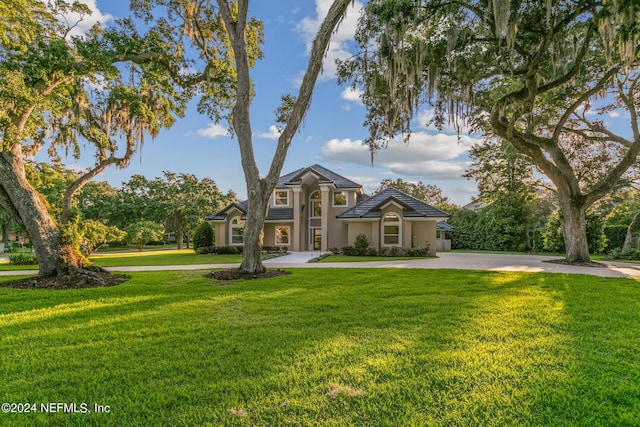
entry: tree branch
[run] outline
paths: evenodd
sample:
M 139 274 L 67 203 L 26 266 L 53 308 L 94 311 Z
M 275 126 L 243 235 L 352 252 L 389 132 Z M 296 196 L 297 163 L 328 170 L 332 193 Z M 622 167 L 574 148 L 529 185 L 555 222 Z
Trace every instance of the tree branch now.
M 294 136 L 310 105 L 312 93 L 322 66 L 323 59 L 328 47 L 332 34 L 344 17 L 348 7 L 352 0 L 334 0 L 313 42 L 307 69 L 287 123 L 279 137 L 276 152 L 268 175 L 274 186 L 277 181 L 289 147 Z
M 599 92 L 603 90 L 608 81 L 619 72 L 619 67 L 614 67 L 609 70 L 592 88 L 586 91 L 571 104 L 560 118 L 555 126 L 555 128 L 552 139 L 558 139 L 560 134 L 564 128 L 565 124 L 572 114 L 590 98 Z

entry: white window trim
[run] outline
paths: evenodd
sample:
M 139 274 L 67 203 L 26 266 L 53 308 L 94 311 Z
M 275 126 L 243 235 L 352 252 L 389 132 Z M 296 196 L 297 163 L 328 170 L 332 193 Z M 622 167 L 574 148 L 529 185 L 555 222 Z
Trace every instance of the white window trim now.
M 274 230 L 274 242 L 275 246 L 289 246 L 290 244 L 291 237 L 290 226 L 276 226 Z M 287 229 L 287 240 L 289 240 L 285 243 L 279 243 L 278 240 L 278 229 Z
M 309 197 L 309 218 L 315 219 L 316 218 L 321 218 L 322 216 L 322 195 L 320 191 L 316 190 L 311 193 Z M 314 202 L 318 202 L 320 205 L 320 216 L 315 216 Z M 318 198 L 312 198 L 312 196 L 317 193 L 319 195 Z
M 241 220 L 240 216 L 236 216 L 231 219 L 229 229 L 230 239 L 229 239 L 231 247 L 232 246 L 243 246 L 244 242 L 244 236 L 242 232 L 242 241 L 243 242 L 239 243 L 233 241 L 233 236 L 234 238 L 233 231 L 235 229 L 244 229 L 245 225 L 244 226 L 244 221 Z M 237 218 L 240 223 L 241 221 L 241 224 L 235 224 L 233 223 Z
M 276 207 L 286 207 L 290 206 L 290 202 L 289 191 L 287 190 L 274 190 L 273 195 L 273 206 Z M 279 198 L 277 197 L 277 193 L 281 192 L 279 193 L 285 193 L 286 195 L 286 203 L 284 204 L 278 204 L 277 201 Z
M 402 247 L 402 219 L 397 213 L 393 212 L 389 212 L 382 216 L 381 227 L 381 247 L 391 247 L 395 246 Z M 398 244 L 385 244 L 385 236 L 394 236 L 397 234 L 385 234 L 384 230 L 386 225 L 398 225 Z M 384 218 L 388 215 L 393 215 L 399 220 L 392 222 L 387 222 Z
M 348 195 L 347 191 L 334 191 L 332 194 L 332 206 L 335 207 L 348 207 Z M 335 198 L 336 194 L 343 194 L 345 198 L 345 203 L 344 205 L 340 205 L 335 203 L 336 199 Z

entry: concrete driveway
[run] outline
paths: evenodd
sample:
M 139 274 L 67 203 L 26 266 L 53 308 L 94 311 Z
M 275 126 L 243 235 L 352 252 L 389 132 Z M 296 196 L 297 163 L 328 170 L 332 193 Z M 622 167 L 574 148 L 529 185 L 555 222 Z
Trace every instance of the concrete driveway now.
M 640 265 L 623 263 L 608 262 L 602 262 L 603 268 L 570 266 L 546 262 L 552 260 L 560 260 L 562 257 L 506 254 L 486 254 L 451 252 L 440 252 L 437 258 L 420 259 L 400 261 L 396 260 L 371 262 L 310 263 L 309 260 L 320 255 L 320 252 L 295 252 L 284 256 L 264 261 L 265 266 L 269 268 L 424 268 L 480 270 L 498 271 L 542 272 L 572 274 L 581 274 L 605 277 L 623 277 L 640 280 Z M 201 264 L 197 265 L 118 267 L 108 268 L 109 271 L 131 272 L 136 271 L 183 270 L 192 270 L 222 268 L 236 268 L 239 264 Z M 0 275 L 35 275 L 36 271 L 0 271 Z
M 548 261 L 559 260 L 563 257 L 510 254 L 488 254 L 449 252 L 438 253 L 438 258 L 433 258 L 397 261 L 362 262 L 318 263 L 305 263 L 310 259 L 319 255 L 320 253 L 300 252 L 265 261 L 265 265 L 272 268 L 294 267 L 315 268 L 426 268 L 502 271 L 542 272 L 573 274 L 583 274 L 604 277 L 625 277 L 635 279 L 640 279 L 640 265 L 636 264 L 618 263 L 606 261 L 601 263 L 604 267 L 587 267 L 571 266 L 553 263 Z

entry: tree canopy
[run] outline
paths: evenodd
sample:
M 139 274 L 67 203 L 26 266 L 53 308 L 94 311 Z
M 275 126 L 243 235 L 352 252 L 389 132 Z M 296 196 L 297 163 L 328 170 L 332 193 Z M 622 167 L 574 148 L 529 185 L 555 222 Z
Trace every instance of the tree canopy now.
M 412 119 L 418 108 L 428 103 L 434 108 L 438 126 L 450 121 L 458 125 L 467 124 L 475 131 L 504 139 L 529 158 L 555 185 L 563 212 L 568 260 L 578 262 L 589 260 L 585 229 L 585 210 L 612 189 L 636 163 L 640 149 L 640 126 L 638 115 L 640 104 L 640 4 L 636 1 L 615 0 L 604 2 L 597 0 L 563 1 L 493 1 L 483 0 L 447 1 L 373 0 L 368 3 L 360 23 L 357 38 L 362 51 L 358 56 L 341 64 L 341 75 L 364 89 L 362 99 L 368 109 L 366 124 L 371 132 L 367 142 L 373 151 L 383 148 L 388 140 L 399 133 L 410 133 Z M 608 127 L 604 118 L 612 112 L 629 116 L 628 127 L 619 131 Z
M 72 11 L 78 14 L 80 20 L 90 12 L 87 6 L 76 2 L 53 1 L 46 4 L 37 0 L 9 0 L 2 3 L 0 25 L 3 40 L 0 50 L 0 206 L 25 227 L 31 238 L 38 260 L 41 277 L 65 273 L 72 260 L 63 260 L 59 225 L 69 222 L 74 197 L 82 187 L 108 166 L 124 167 L 149 136 L 153 137 L 183 114 L 187 101 L 200 94 L 199 110 L 218 118 L 230 115 L 231 100 L 235 97 L 235 68 L 231 60 L 230 41 L 216 9 L 206 2 L 160 1 L 139 1 L 131 3 L 136 17 L 117 20 L 115 26 L 104 28 L 98 25 L 82 36 L 72 36 L 71 32 L 77 22 L 66 19 Z M 96 163 L 66 187 L 59 218 L 53 217 L 37 191 L 27 180 L 24 162 L 44 149 L 55 162 L 63 151 L 77 156 L 93 152 Z M 251 19 L 246 27 L 246 52 L 249 65 L 260 55 L 261 22 Z M 198 52 L 190 58 L 187 52 Z
M 390 178 L 382 179 L 379 188 L 374 192 L 378 193 L 389 187 L 397 189 L 420 200 L 437 207 L 443 207 L 451 204 L 450 200 L 442 194 L 442 190 L 438 187 L 432 184 L 424 184 L 421 180 L 416 183 L 412 182 L 407 182 L 400 178 L 394 180 Z

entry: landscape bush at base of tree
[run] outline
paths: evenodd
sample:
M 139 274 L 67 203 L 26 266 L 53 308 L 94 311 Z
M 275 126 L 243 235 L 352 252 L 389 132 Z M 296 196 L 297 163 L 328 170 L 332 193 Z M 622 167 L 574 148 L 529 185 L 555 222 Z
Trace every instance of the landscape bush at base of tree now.
M 640 260 L 640 249 L 631 248 L 627 249 L 616 248 L 610 253 L 609 257 L 612 259 Z
M 605 235 L 607 239 L 607 245 L 606 252 L 610 252 L 614 250 L 623 248 L 627 233 L 628 225 L 617 224 L 615 225 L 611 225 L 605 226 L 604 231 Z

